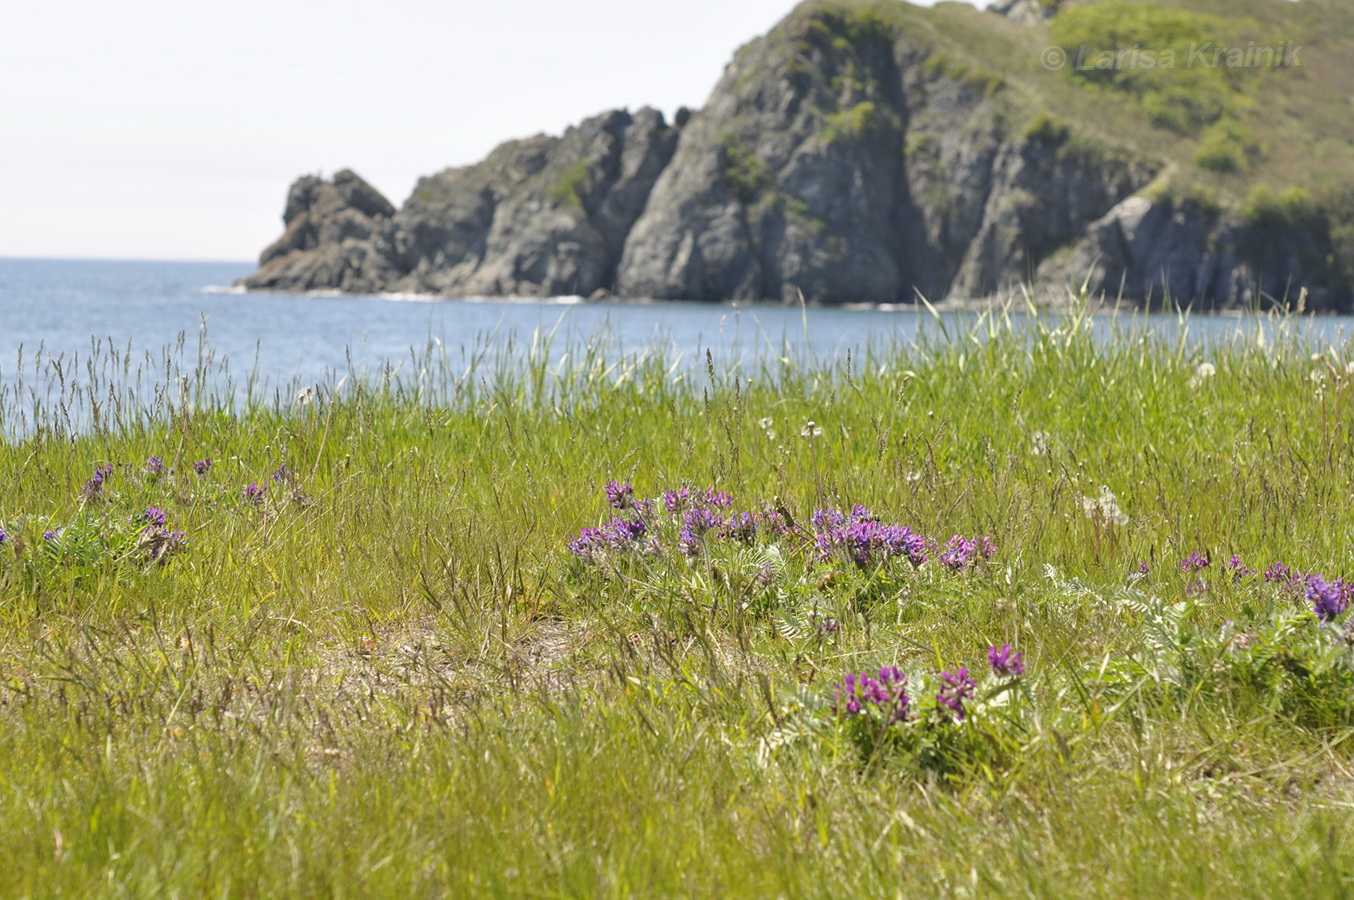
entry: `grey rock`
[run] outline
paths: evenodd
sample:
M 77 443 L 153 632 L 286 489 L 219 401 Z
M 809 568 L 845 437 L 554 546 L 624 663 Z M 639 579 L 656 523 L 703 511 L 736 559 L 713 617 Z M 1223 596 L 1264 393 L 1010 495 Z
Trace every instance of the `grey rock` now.
M 386 231 L 396 209 L 378 192 L 350 170 L 341 170 L 329 181 L 313 176 L 302 177 L 290 188 L 284 215 L 285 234 L 262 253 L 259 270 L 242 282 L 249 288 L 298 291 L 319 290 L 366 292 L 377 290 L 394 274 Z
M 1090 226 L 1072 254 L 1071 272 L 1083 271 L 1093 290 L 1110 298 L 1121 297 L 1140 305 L 1193 305 L 1205 308 L 1270 308 L 1296 305 L 1310 274 L 1312 248 L 1319 246 L 1319 236 L 1297 232 L 1272 233 L 1196 202 L 1152 201 L 1139 195 L 1123 200 Z M 1347 306 L 1348 296 L 1318 282 L 1311 283 L 1308 301 L 1314 308 Z
M 605 112 L 556 137 L 541 135 L 502 144 L 481 163 L 424 177 L 398 211 L 352 172 L 296 181 L 287 199 L 284 236 L 264 252 L 258 271 L 241 282 L 254 290 L 416 291 L 440 295 L 559 295 L 713 301 L 899 302 L 983 297 L 1028 285 L 1080 285 L 1135 303 L 1274 304 L 1308 286 L 1313 306 L 1349 304 L 1348 286 L 1329 285 L 1328 238 L 1301 231 L 1273 234 L 1194 203 L 1147 200 L 1139 194 L 1160 175 L 1160 163 L 1048 120 L 1036 125 L 1012 115 L 1002 80 L 934 58 L 927 36 L 899 30 L 853 8 L 801 6 L 767 36 L 740 49 L 701 111 L 679 110 L 672 125 L 656 110 Z M 1008 0 L 994 8 L 1017 20 L 1052 4 Z
M 1052 18 L 1057 13 L 1060 0 L 997 0 L 988 7 L 989 11 L 1006 17 L 1021 24 L 1033 25 L 1042 23 Z

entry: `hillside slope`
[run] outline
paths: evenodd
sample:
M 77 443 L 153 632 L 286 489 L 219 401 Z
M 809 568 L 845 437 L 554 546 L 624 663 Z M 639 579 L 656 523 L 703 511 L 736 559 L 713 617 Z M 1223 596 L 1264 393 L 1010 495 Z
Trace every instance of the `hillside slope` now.
M 288 196 L 285 233 L 242 284 L 260 290 L 412 291 L 446 295 L 607 295 L 669 299 L 887 302 L 985 296 L 1029 284 L 1061 288 L 1090 279 L 1092 289 L 1137 303 L 1189 303 L 1206 307 L 1295 303 L 1301 294 L 1310 308 L 1349 308 L 1354 296 L 1354 132 L 1348 84 L 1354 83 L 1354 9 L 1341 0 L 1163 0 L 1153 3 L 1008 0 L 999 15 L 948 2 L 928 10 L 895 0 L 811 0 L 736 54 L 704 108 L 667 122 L 656 110 L 606 112 L 556 137 L 539 136 L 503 144 L 482 163 L 423 178 L 399 210 L 353 173 L 299 179 Z

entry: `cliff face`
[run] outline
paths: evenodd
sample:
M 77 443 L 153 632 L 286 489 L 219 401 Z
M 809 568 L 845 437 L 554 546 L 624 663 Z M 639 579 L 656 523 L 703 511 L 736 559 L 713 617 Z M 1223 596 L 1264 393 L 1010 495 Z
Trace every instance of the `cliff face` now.
M 670 124 L 655 110 L 607 112 L 555 137 L 540 136 L 504 144 L 480 164 L 425 177 L 398 211 L 352 172 L 299 179 L 288 196 L 284 236 L 263 254 L 259 271 L 241 281 L 251 289 L 427 292 L 442 295 L 595 295 L 688 300 L 795 300 L 801 292 L 812 303 L 887 302 L 984 296 L 1030 283 L 1079 284 L 1090 275 L 1093 288 L 1131 300 L 1243 304 L 1281 295 L 1306 279 L 1300 253 L 1246 254 L 1255 244 L 1238 220 L 1210 209 L 1136 197 L 1164 168 L 1148 154 L 1013 114 L 1005 79 L 939 57 L 926 34 L 901 28 L 862 3 L 802 6 L 768 36 L 740 49 L 703 110 Z M 1037 21 L 1052 5 L 1014 1 L 1006 13 L 1017 21 Z M 1339 289 L 1315 285 L 1325 303 L 1340 304 Z
M 263 254 L 260 270 L 242 281 L 249 288 L 272 290 L 408 291 L 455 295 L 544 295 L 587 294 L 612 286 L 624 242 L 656 182 L 672 157 L 678 133 L 659 113 L 647 108 L 633 115 L 616 111 L 589 120 L 558 138 L 540 136 L 501 145 L 482 163 L 421 179 L 406 204 L 398 211 L 352 172 L 340 172 L 331 183 L 310 176 L 292 186 L 285 215 L 286 235 Z

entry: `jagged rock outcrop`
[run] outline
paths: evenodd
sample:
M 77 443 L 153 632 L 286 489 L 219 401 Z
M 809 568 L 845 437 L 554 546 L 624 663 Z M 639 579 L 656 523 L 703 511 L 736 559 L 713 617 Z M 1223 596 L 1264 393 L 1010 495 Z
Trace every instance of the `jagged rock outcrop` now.
M 293 185 L 285 217 L 287 234 L 264 253 L 260 270 L 242 281 L 251 289 L 418 292 L 448 295 L 588 295 L 613 285 L 623 242 L 673 153 L 678 132 L 659 112 L 646 108 L 633 115 L 620 111 L 603 114 L 567 131 L 562 138 L 538 136 L 501 145 L 482 163 L 421 179 L 399 212 L 355 175 L 341 171 L 331 184 L 308 176 Z
M 1324 273 L 1314 271 L 1326 260 L 1320 235 L 1298 228 L 1267 229 L 1194 201 L 1152 200 L 1136 195 L 1121 202 L 1092 224 L 1070 258 L 1069 273 L 1079 272 L 1109 297 L 1122 296 L 1144 305 L 1187 305 L 1202 299 L 1209 305 L 1236 308 L 1296 306 L 1303 290 L 1308 289 L 1307 303 L 1314 308 L 1343 307 L 1348 301 L 1324 284 Z
M 768 35 L 740 49 L 702 110 L 668 123 L 657 110 L 606 112 L 556 137 L 538 136 L 503 144 L 481 163 L 425 177 L 398 211 L 352 172 L 297 181 L 288 197 L 284 237 L 264 252 L 259 270 L 241 282 L 251 289 L 420 292 L 441 295 L 608 295 L 655 299 L 887 302 L 987 296 L 1031 283 L 1067 288 L 1089 278 L 1092 289 L 1140 303 L 1169 297 L 1206 306 L 1274 302 L 1319 274 L 1295 235 L 1264 243 L 1239 222 L 1198 204 L 1145 200 L 1141 195 L 1164 165 L 1098 134 L 1076 133 L 1053 118 L 1014 114 L 1002 77 L 940 55 L 926 36 L 891 24 L 868 3 L 804 4 Z M 1015 21 L 1040 21 L 1057 5 L 1039 0 L 1008 0 L 996 9 Z M 1312 295 L 1333 306 L 1348 302 L 1348 295 L 1316 284 Z
M 1021 24 L 1041 24 L 1056 15 L 1060 0 L 997 0 L 988 7 L 989 11 L 1002 15 Z
M 291 186 L 284 214 L 285 231 L 282 237 L 262 253 L 259 270 L 247 279 L 250 287 L 289 290 L 335 289 L 352 292 L 370 292 L 382 289 L 392 274 L 386 231 L 396 209 L 377 191 L 350 170 L 342 170 L 330 182 L 315 176 L 305 176 Z

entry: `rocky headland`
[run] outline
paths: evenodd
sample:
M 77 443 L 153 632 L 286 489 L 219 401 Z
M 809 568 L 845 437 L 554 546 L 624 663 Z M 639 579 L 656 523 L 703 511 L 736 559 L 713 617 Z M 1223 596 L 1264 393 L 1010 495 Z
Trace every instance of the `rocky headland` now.
M 746 300 L 870 303 L 984 297 L 1027 287 L 1064 290 L 1088 283 L 1092 292 L 1138 305 L 1168 302 L 1210 308 L 1295 304 L 1300 294 L 1310 308 L 1349 308 L 1354 257 L 1345 271 L 1340 213 L 1257 180 L 1267 149 L 1256 149 L 1256 164 L 1229 174 L 1200 156 L 1222 116 L 1197 128 L 1162 125 L 1138 96 L 1041 64 L 1040 48 L 1054 46 L 1059 19 L 1074 13 L 1046 0 L 1005 0 L 994 13 L 965 8 L 924 9 L 888 1 L 803 3 L 767 35 L 739 49 L 704 107 L 668 119 L 655 109 L 606 112 L 556 135 L 508 141 L 479 163 L 424 177 L 398 209 L 354 172 L 298 179 L 287 194 L 284 233 L 241 284 L 253 290 L 648 298 L 703 301 Z

